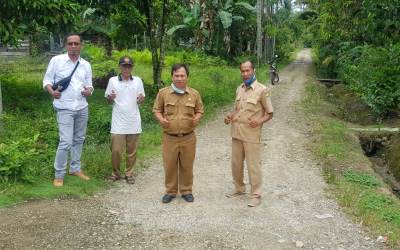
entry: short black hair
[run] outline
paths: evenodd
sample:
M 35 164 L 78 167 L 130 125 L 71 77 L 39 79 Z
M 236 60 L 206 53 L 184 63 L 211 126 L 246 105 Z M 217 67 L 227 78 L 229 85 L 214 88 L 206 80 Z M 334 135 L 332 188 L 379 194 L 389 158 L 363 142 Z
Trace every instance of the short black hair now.
M 243 64 L 249 62 L 250 63 L 253 70 L 255 69 L 255 67 L 252 61 L 250 60 L 246 60 L 241 63 L 240 64 L 240 69 L 242 65 Z
M 129 56 L 125 56 L 127 55 L 123 56 L 119 59 L 119 65 L 124 64 L 132 65 L 133 67 L 134 63 L 133 59 Z
M 79 37 L 81 44 L 82 42 L 82 38 L 80 34 L 76 33 L 71 33 L 67 34 L 64 40 L 65 45 L 66 44 L 69 37 L 74 36 L 78 36 Z
M 181 68 L 184 68 L 188 77 L 189 77 L 189 69 L 187 65 L 183 63 L 176 63 L 178 64 L 174 64 L 171 69 L 171 76 L 172 76 L 174 72 Z

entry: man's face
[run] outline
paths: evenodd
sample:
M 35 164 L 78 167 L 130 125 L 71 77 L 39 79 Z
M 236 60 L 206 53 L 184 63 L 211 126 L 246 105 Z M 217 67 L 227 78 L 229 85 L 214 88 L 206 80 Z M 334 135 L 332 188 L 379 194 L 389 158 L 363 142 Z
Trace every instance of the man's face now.
M 172 79 L 175 86 L 180 87 L 186 87 L 187 82 L 188 78 L 185 68 L 182 67 L 173 72 Z
M 127 76 L 131 75 L 131 73 L 133 69 L 133 65 L 125 64 L 121 64 L 119 67 L 121 71 L 121 74 Z
M 79 56 L 82 46 L 81 41 L 79 36 L 73 35 L 74 36 L 70 36 L 67 38 L 66 47 L 68 54 L 68 55 L 75 56 Z
M 254 73 L 254 68 L 253 70 L 252 66 L 250 62 L 247 62 L 243 63 L 240 67 L 241 75 L 243 80 L 247 80 L 251 78 L 251 77 Z

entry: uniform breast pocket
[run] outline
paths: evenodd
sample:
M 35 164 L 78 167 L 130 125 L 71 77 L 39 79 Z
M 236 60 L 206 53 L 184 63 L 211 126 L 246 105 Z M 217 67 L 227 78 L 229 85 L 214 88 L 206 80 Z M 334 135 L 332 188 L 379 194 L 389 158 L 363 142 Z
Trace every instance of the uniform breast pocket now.
M 246 102 L 245 109 L 249 111 L 254 112 L 258 111 L 260 109 L 258 105 L 256 104 L 258 103 L 257 99 L 250 98 L 246 100 Z
M 185 103 L 184 110 L 184 114 L 187 116 L 193 116 L 194 114 L 195 104 L 193 103 Z
M 167 103 L 166 102 L 164 106 L 165 114 L 168 116 L 170 116 L 176 113 L 176 103 L 172 102 L 168 102 Z

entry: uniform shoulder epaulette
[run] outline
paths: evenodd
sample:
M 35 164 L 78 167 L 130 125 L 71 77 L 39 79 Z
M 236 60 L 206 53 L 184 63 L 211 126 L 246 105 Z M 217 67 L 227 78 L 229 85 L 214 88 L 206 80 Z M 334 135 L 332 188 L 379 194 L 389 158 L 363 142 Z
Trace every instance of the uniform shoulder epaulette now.
M 159 92 L 165 91 L 165 90 L 169 89 L 169 86 L 165 87 L 164 87 L 160 89 L 159 88 Z
M 196 94 L 199 94 L 199 92 L 195 89 L 188 86 L 187 89 L 192 92 Z
M 265 87 L 265 91 L 264 89 L 265 92 L 267 97 L 271 96 L 272 88 L 270 87 Z

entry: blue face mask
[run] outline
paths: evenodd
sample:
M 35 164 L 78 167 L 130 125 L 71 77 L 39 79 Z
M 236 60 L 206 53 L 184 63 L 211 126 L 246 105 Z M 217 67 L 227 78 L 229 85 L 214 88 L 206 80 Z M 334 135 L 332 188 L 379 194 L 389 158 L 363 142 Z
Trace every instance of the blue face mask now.
M 255 73 L 254 75 L 253 73 L 252 77 L 248 78 L 250 79 L 244 80 L 244 82 L 247 87 L 251 86 L 251 85 L 256 79 Z
M 174 83 L 172 83 L 171 86 L 175 93 L 180 94 L 184 94 L 185 92 L 185 90 L 181 89 L 176 87 Z

